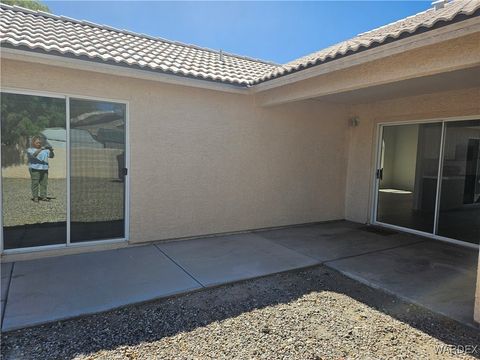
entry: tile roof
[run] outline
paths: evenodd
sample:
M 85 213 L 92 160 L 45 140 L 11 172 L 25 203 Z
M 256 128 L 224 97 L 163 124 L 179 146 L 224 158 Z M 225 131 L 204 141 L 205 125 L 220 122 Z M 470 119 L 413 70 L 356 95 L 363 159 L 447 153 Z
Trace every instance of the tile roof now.
M 0 8 L 0 36 L 2 46 L 47 52 L 59 55 L 71 56 L 154 71 L 245 86 L 251 83 L 261 75 L 274 69 L 278 65 L 273 63 L 180 43 L 88 22 L 50 14 L 2 4 Z
M 14 6 L 0 5 L 0 37 L 2 47 L 15 48 L 102 62 L 159 72 L 247 87 L 342 57 L 471 17 L 480 15 L 480 0 L 455 0 L 447 3 L 440 9 L 431 9 L 370 31 L 360 34 L 352 39 L 337 44 L 283 65 L 217 51 L 114 28 Z
M 255 83 L 262 82 L 307 68 L 325 63 L 335 59 L 356 53 L 371 48 L 416 34 L 471 17 L 480 15 L 480 0 L 455 0 L 457 1 L 446 2 L 443 7 L 438 9 L 432 8 L 420 13 L 358 35 L 350 40 L 344 41 L 319 51 L 300 58 L 286 64 L 279 66 L 272 71 L 258 78 Z

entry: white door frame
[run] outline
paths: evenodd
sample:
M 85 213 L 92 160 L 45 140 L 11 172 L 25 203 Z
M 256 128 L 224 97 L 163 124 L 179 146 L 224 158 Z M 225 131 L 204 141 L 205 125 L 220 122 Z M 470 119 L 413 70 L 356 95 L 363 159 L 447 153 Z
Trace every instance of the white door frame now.
M 124 99 L 119 99 L 105 98 L 68 93 L 64 93 L 41 91 L 27 89 L 11 88 L 6 87 L 1 89 L 1 93 L 7 93 L 23 95 L 41 96 L 46 97 L 64 99 L 66 108 L 66 156 L 67 204 L 67 243 L 14 249 L 4 249 L 3 234 L 3 217 L 2 182 L 1 165 L 0 168 L 0 224 L 1 228 L 0 235 L 0 253 L 5 255 L 38 252 L 69 248 L 91 247 L 93 245 L 103 245 L 111 243 L 128 242 L 130 237 L 130 229 L 129 225 L 130 221 L 130 143 L 129 138 L 130 134 L 129 101 Z M 98 240 L 73 243 L 70 242 L 70 201 L 71 197 L 70 190 L 70 137 L 68 136 L 70 128 L 70 99 L 101 101 L 124 104 L 125 106 L 125 166 L 127 169 L 124 186 L 124 237 L 120 238 Z
M 479 245 L 455 239 L 444 237 L 436 234 L 438 230 L 439 202 L 441 191 L 441 182 L 443 167 L 443 162 L 445 135 L 445 123 L 450 122 L 455 122 L 469 120 L 476 120 L 480 119 L 480 115 L 472 115 L 474 116 L 453 117 L 443 118 L 423 119 L 402 121 L 384 122 L 377 123 L 376 132 L 375 158 L 372 177 L 373 188 L 371 214 L 372 224 L 425 237 L 476 249 L 479 250 Z M 383 134 L 384 127 L 414 124 L 425 124 L 428 123 L 442 123 L 442 132 L 441 136 L 439 165 L 434 218 L 434 234 L 430 233 L 377 221 L 378 198 L 379 186 L 380 181 L 377 176 L 377 169 L 380 169 L 381 161 L 381 154 Z

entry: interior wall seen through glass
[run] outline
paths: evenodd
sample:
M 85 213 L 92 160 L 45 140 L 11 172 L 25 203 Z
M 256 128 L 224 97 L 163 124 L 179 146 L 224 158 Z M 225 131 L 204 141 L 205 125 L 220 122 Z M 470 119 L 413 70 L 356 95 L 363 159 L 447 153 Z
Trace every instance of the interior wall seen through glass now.
M 3 236 L 5 249 L 33 247 L 66 243 L 66 206 L 67 191 L 66 180 L 66 104 L 65 99 L 5 93 L 1 93 L 1 153 Z
M 445 138 L 439 218 L 438 225 L 438 234 L 442 236 L 478 244 L 480 240 L 480 120 L 470 120 L 466 121 L 445 122 Z
M 435 207 L 442 126 L 442 123 L 416 124 L 394 126 L 384 126 L 381 147 L 381 163 L 379 171 L 379 185 L 377 211 L 377 221 L 394 225 L 426 232 L 433 233 L 434 229 Z

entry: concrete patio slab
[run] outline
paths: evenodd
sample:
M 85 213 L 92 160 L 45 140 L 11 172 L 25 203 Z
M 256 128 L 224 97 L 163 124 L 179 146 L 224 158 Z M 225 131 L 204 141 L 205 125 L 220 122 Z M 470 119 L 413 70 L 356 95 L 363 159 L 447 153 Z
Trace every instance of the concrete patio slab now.
M 13 263 L 1 263 L 1 300 L 4 302 L 7 291 Z
M 2 303 L 7 292 L 8 280 L 12 272 L 5 309 L 2 328 L 5 331 L 107 310 L 129 304 L 186 292 L 206 286 L 218 285 L 323 263 L 359 281 L 384 290 L 465 323 L 472 324 L 478 251 L 404 234 L 381 235 L 363 230 L 363 225 L 342 221 L 225 236 L 218 236 L 105 251 L 19 262 L 12 264 L 2 264 Z
M 163 254 L 153 245 L 122 249 L 36 260 L 15 263 L 2 327 L 4 331 L 111 309 L 124 305 L 148 300 L 200 288 L 199 284 Z
M 321 224 L 308 225 L 276 230 L 257 232 L 257 235 L 275 242 L 305 255 L 315 258 L 321 262 L 348 257 L 410 244 L 425 240 L 416 237 L 404 234 L 381 235 L 361 230 L 363 225 L 346 221 Z
M 424 242 L 394 249 L 381 251 L 326 263 L 326 265 L 341 272 L 350 277 L 374 287 L 383 289 L 400 297 L 426 307 L 431 310 L 466 324 L 473 325 L 473 318 L 478 250 L 448 244 L 430 240 Z
M 266 239 L 254 234 L 240 234 L 238 235 L 222 236 L 184 241 L 164 243 L 157 244 L 157 246 L 202 284 L 208 286 L 271 274 L 278 272 L 319 264 L 316 260 L 298 253 Z
M 10 279 L 11 271 L 13 264 L 14 263 L 1 263 L 1 281 L 0 279 L 1 285 L 1 302 L 0 315 L 0 319 L 3 318 L 3 314 L 4 310 L 6 297 L 8 289 Z

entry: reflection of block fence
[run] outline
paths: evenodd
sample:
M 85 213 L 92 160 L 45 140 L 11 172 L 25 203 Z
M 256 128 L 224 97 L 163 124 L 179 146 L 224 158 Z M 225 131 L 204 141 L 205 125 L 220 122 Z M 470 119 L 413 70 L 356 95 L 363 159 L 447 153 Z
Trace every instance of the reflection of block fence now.
M 120 169 L 124 167 L 124 151 L 121 149 L 99 148 L 73 148 L 71 151 L 71 176 L 105 178 L 114 179 L 118 179 Z M 55 149 L 55 158 L 49 159 L 49 178 L 56 179 L 66 178 L 66 153 L 65 149 Z M 23 164 L 9 166 L 1 169 L 3 178 L 30 178 L 27 161 L 23 160 Z
M 73 148 L 71 151 L 71 176 L 80 177 L 108 178 L 113 179 L 118 179 L 120 169 L 124 167 L 123 160 L 124 151 L 120 149 L 98 148 Z
M 56 179 L 61 179 L 66 177 L 66 150 L 61 148 L 55 150 L 55 157 L 50 159 L 49 160 L 49 178 Z M 18 178 L 23 179 L 30 178 L 28 167 L 27 159 L 26 157 L 20 161 L 20 164 L 4 167 L 3 166 L 4 163 L 10 163 L 2 161 L 2 176 L 5 178 Z M 3 152 L 3 146 L 2 149 Z

